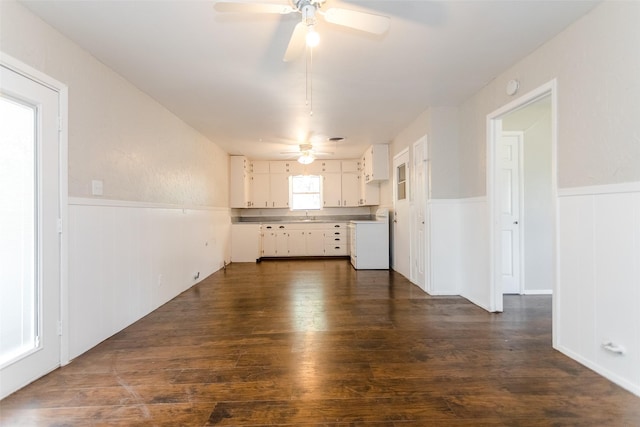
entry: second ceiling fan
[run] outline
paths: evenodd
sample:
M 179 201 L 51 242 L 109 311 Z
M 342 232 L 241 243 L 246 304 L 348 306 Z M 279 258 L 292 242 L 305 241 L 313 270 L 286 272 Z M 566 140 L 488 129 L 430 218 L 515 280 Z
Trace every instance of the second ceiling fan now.
M 318 35 L 315 31 L 315 26 L 318 15 L 324 18 L 326 22 L 378 35 L 385 33 L 389 29 L 390 17 L 342 8 L 330 8 L 322 10 L 326 0 L 290 0 L 289 4 L 232 2 L 220 1 L 215 3 L 215 9 L 220 12 L 251 13 L 286 14 L 297 13 L 301 14 L 301 20 L 294 29 L 283 59 L 286 62 L 297 59 L 302 53 L 306 45 L 312 45 L 318 42 Z

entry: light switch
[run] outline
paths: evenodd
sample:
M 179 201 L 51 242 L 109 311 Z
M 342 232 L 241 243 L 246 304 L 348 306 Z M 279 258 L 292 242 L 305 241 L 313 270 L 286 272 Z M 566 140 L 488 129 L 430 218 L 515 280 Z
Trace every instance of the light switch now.
M 92 180 L 92 195 L 97 196 L 102 196 L 103 194 L 103 181 L 101 180 Z

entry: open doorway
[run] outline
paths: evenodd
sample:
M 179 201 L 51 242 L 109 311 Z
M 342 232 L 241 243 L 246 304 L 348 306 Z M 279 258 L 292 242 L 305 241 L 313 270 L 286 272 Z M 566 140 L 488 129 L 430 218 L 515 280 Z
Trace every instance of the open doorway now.
M 551 294 L 553 279 L 553 209 L 551 171 L 551 97 L 548 95 L 502 117 L 502 133 L 501 145 L 503 156 L 503 185 L 503 191 L 508 191 L 511 197 L 503 198 L 503 215 L 502 220 L 503 232 L 502 259 L 503 279 L 503 294 Z
M 491 311 L 503 311 L 503 296 L 504 292 L 520 294 L 552 294 L 555 287 L 556 231 L 556 197 L 557 191 L 556 166 L 556 99 L 555 80 L 496 110 L 488 116 L 488 147 L 487 160 L 491 247 L 490 256 L 491 280 Z

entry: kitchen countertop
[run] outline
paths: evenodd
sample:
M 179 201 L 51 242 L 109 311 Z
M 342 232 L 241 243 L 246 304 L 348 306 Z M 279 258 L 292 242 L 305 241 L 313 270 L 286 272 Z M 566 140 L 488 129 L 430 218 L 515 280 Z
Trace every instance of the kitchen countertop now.
M 231 220 L 232 224 L 246 223 L 248 224 L 255 223 L 253 224 L 276 223 L 321 223 L 348 222 L 354 220 L 369 220 L 374 219 L 372 215 L 353 215 L 331 216 L 310 216 L 290 217 L 286 216 L 260 217 L 232 217 Z

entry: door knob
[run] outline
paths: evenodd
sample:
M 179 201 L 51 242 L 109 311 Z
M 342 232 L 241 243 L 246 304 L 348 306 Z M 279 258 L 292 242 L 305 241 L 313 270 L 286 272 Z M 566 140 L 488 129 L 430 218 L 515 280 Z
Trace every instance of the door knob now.
M 516 225 L 518 224 L 518 221 L 514 221 L 513 224 Z

